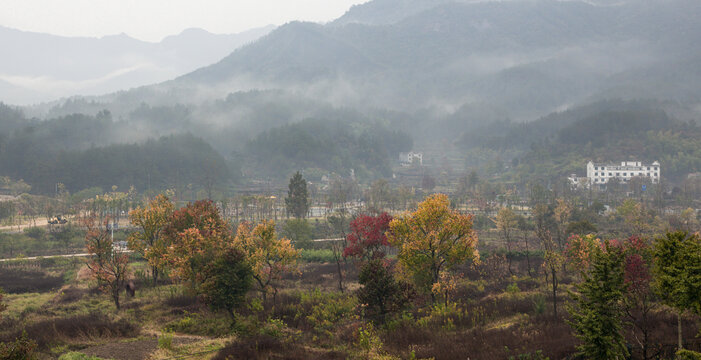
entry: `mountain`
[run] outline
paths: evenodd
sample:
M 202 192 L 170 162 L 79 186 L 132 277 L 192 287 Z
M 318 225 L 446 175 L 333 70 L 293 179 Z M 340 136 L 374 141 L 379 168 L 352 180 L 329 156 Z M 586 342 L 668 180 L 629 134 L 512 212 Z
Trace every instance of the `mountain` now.
M 438 5 L 450 2 L 450 0 L 376 0 L 352 6 L 344 15 L 331 23 L 334 25 L 361 24 L 370 25 L 387 25 L 395 23 L 405 18 Z
M 701 92 L 701 79 L 696 68 L 697 44 L 701 37 L 701 22 L 696 21 L 701 12 L 701 1 L 684 0 L 612 2 L 554 1 L 508 1 L 377 0 L 351 8 L 343 17 L 326 25 L 293 22 L 285 25 L 254 43 L 237 50 L 219 62 L 178 78 L 167 86 L 178 88 L 218 88 L 225 92 L 275 88 L 286 89 L 341 105 L 410 110 L 433 107 L 451 110 L 467 102 L 486 102 L 503 110 L 518 119 L 533 119 L 552 111 L 597 98 L 598 93 L 626 99 L 648 94 L 667 99 L 676 99 L 675 79 L 683 78 L 691 86 L 683 88 L 689 99 L 696 99 Z M 683 73 L 673 68 L 679 63 L 687 64 Z M 645 80 L 652 72 L 655 76 L 655 83 Z M 619 86 L 618 78 L 634 86 Z
M 233 35 L 222 35 L 212 34 L 200 29 L 188 29 L 177 35 L 167 37 L 159 43 L 144 42 L 123 34 L 98 38 L 64 37 L 16 30 L 0 26 L 0 42 L 3 48 L 3 54 L 0 58 L 0 100 L 11 103 L 26 104 L 79 94 L 96 95 L 164 81 L 189 72 L 217 61 L 239 47 L 255 40 L 271 31 L 273 27 L 269 26 Z M 24 89 L 19 92 L 12 89 Z
M 701 50 L 697 46 L 701 36 L 701 2 L 694 0 L 581 1 L 529 0 L 493 1 L 375 0 L 352 8 L 343 17 L 326 25 L 293 21 L 234 51 L 217 62 L 168 81 L 95 97 L 78 97 L 24 109 L 27 115 L 50 118 L 82 112 L 93 116 L 104 109 L 136 130 L 127 134 L 130 139 L 188 131 L 209 141 L 225 155 L 243 151 L 243 144 L 268 129 L 311 118 L 379 121 L 411 134 L 417 147 L 441 144 L 448 147 L 476 141 L 469 131 L 483 127 L 498 132 L 505 122 L 519 123 L 586 104 L 615 99 L 650 101 L 682 105 L 668 111 L 686 120 L 698 118 L 701 98 Z M 193 31 L 182 35 L 197 37 L 199 32 Z M 527 147 L 531 141 L 518 142 Z

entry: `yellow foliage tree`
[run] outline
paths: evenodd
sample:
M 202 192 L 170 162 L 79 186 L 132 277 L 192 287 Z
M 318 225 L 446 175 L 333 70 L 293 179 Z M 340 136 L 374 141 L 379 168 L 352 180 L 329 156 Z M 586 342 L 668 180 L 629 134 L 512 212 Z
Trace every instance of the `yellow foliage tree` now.
M 411 275 L 418 288 L 428 292 L 434 288 L 434 284 L 439 283 L 441 271 L 449 269 L 470 259 L 478 259 L 479 255 L 476 248 L 477 237 L 473 229 L 472 215 L 462 215 L 458 211 L 451 209 L 448 197 L 443 194 L 436 194 L 429 197 L 419 204 L 416 211 L 394 219 L 390 224 L 388 235 L 389 242 L 398 249 L 398 260 L 403 270 Z M 431 293 L 434 302 L 435 294 Z
M 278 238 L 275 229 L 275 224 L 271 221 L 264 221 L 251 230 L 250 226 L 244 222 L 238 228 L 234 243 L 247 254 L 247 258 L 253 269 L 253 276 L 265 301 L 269 289 L 272 288 L 274 300 L 277 293 L 277 286 L 276 281 L 280 279 L 283 273 L 297 270 L 297 261 L 299 257 L 299 251 L 295 249 L 290 240 L 286 238 Z
M 135 226 L 139 227 L 140 231 L 131 234 L 128 239 L 130 248 L 142 254 L 149 264 L 151 271 L 154 283 L 156 283 L 158 278 L 159 272 L 166 264 L 165 258 L 168 251 L 169 244 L 168 237 L 161 237 L 161 232 L 169 222 L 174 210 L 174 205 L 165 195 L 161 194 L 151 201 L 147 207 L 139 207 L 129 212 L 129 218 L 131 223 Z

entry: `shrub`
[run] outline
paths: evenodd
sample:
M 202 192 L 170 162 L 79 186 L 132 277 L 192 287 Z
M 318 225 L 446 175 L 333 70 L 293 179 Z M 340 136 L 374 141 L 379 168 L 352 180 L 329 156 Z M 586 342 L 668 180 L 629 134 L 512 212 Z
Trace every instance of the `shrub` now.
M 546 305 L 546 301 L 545 296 L 541 295 L 537 295 L 533 300 L 533 308 L 534 312 L 536 315 L 540 315 L 544 313 L 545 311 Z
M 357 346 L 363 350 L 368 354 L 372 352 L 379 352 L 383 345 L 381 340 L 376 333 L 374 328 L 371 323 L 370 323 L 358 329 L 358 333 Z
M 395 280 L 390 270 L 385 265 L 382 260 L 373 260 L 364 264 L 360 273 L 359 282 L 364 286 L 357 291 L 358 299 L 364 311 L 364 315 L 368 318 L 379 323 L 384 323 L 389 315 L 400 312 L 406 308 L 412 295 L 411 287 L 408 285 Z
M 185 312 L 183 317 L 166 325 L 165 330 L 194 335 L 211 336 L 222 336 L 230 334 L 232 330 L 231 325 L 231 320 L 225 317 L 217 316 L 205 316 L 199 313 L 191 313 Z
M 43 238 L 45 236 L 46 232 L 45 228 L 39 227 L 28 227 L 23 230 L 24 234 L 29 237 L 35 240 L 39 240 Z
M 54 302 L 60 304 L 65 304 L 74 303 L 78 301 L 84 297 L 90 290 L 78 288 L 73 286 L 71 286 L 62 289 L 60 293 L 53 300 Z
M 26 332 L 22 332 L 21 336 L 15 339 L 14 341 L 5 343 L 0 343 L 0 359 L 7 360 L 27 360 L 36 358 L 34 352 L 38 344 L 34 340 L 29 339 Z
M 159 349 L 172 350 L 173 346 L 173 332 L 171 331 L 164 331 L 158 338 L 158 347 Z
M 520 291 L 520 290 L 517 283 L 514 282 L 514 283 L 509 284 L 506 288 L 506 292 L 511 295 L 515 295 L 519 293 Z
M 44 292 L 58 288 L 63 285 L 64 281 L 63 276 L 51 276 L 42 271 L 14 268 L 0 270 L 0 285 L 7 293 L 12 293 Z
M 172 293 L 165 299 L 165 304 L 171 307 L 182 308 L 188 308 L 197 305 L 198 300 L 197 296 L 191 294 L 179 293 Z
M 701 360 L 701 353 L 695 352 L 690 350 L 682 349 L 676 352 L 676 354 L 678 359 L 683 360 Z
M 234 248 L 230 248 L 220 255 L 215 258 L 214 261 L 205 267 L 204 272 L 206 280 L 202 284 L 200 290 L 204 296 L 205 301 L 215 310 L 224 310 L 231 316 L 232 320 L 235 319 L 234 309 L 238 307 L 244 302 L 246 294 L 252 285 L 253 271 L 250 265 L 246 262 L 245 255 L 240 251 Z
M 352 319 L 355 308 L 357 304 L 355 297 L 341 297 L 334 299 L 330 299 L 321 302 L 313 306 L 310 313 L 306 318 L 309 323 L 317 333 L 322 334 L 331 335 L 334 328 L 344 319 Z

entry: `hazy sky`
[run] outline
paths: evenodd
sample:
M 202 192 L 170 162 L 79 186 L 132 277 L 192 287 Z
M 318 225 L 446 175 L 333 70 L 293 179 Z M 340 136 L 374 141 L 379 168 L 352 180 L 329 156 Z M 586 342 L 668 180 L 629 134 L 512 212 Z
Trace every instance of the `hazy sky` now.
M 23 30 L 70 36 L 90 36 L 95 37 L 123 33 L 142 40 L 159 41 L 165 36 L 176 34 L 187 28 L 195 27 L 202 28 L 214 33 L 236 33 L 252 28 L 272 24 L 279 25 L 292 20 L 303 20 L 319 22 L 325 22 L 339 17 L 352 5 L 366 2 L 368 0 L 1 0 L 0 25 Z

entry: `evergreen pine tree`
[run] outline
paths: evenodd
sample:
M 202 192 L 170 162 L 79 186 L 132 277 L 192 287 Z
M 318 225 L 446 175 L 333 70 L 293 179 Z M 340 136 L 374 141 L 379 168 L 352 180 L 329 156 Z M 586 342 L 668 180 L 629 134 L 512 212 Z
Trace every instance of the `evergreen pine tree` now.
M 624 315 L 622 305 L 625 287 L 624 282 L 624 257 L 621 249 L 612 247 L 606 241 L 604 249 L 597 249 L 592 265 L 588 272 L 584 274 L 584 280 L 576 286 L 578 293 L 571 294 L 576 304 L 567 308 L 573 319 L 569 322 L 577 337 L 584 343 L 578 347 L 579 355 L 587 359 L 626 359 L 628 353 L 622 333 L 622 319 Z
M 307 183 L 298 170 L 290 180 L 288 187 L 288 196 L 285 200 L 288 214 L 292 214 L 296 219 L 305 218 L 309 209 L 309 204 L 307 188 Z

